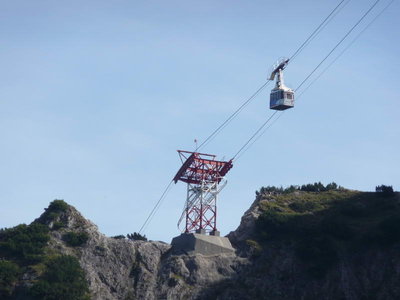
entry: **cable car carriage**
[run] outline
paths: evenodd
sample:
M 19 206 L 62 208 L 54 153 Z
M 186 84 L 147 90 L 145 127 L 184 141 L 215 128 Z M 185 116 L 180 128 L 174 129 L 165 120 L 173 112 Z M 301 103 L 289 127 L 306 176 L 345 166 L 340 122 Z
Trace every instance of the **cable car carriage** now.
M 276 83 L 275 88 L 271 90 L 270 99 L 270 109 L 277 110 L 283 110 L 294 107 L 294 91 L 284 85 L 283 74 L 283 70 L 289 62 L 289 59 L 284 59 L 279 62 L 272 72 L 269 80 L 274 80 L 276 75 Z

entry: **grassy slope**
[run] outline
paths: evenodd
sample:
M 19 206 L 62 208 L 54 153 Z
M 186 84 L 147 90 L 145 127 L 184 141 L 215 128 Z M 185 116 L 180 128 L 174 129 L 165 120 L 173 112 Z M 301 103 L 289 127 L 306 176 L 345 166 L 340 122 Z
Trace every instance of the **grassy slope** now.
M 344 299 L 344 291 L 340 283 L 340 263 L 344 258 L 351 261 L 355 258 L 353 267 L 360 263 L 361 269 L 369 269 L 368 260 L 378 253 L 388 256 L 390 261 L 393 257 L 393 250 L 400 241 L 400 192 L 388 196 L 378 193 L 353 191 L 340 188 L 336 190 L 321 192 L 306 192 L 300 191 L 277 193 L 257 192 L 258 203 L 262 212 L 256 223 L 255 229 L 250 239 L 237 245 L 243 255 L 251 257 L 252 263 L 239 272 L 238 277 L 218 283 L 204 292 L 202 299 L 270 299 Z M 351 287 L 352 293 L 361 299 L 376 299 L 373 288 L 377 283 L 373 281 L 370 288 L 360 284 L 356 290 Z M 390 286 L 390 278 L 385 278 L 388 285 L 385 291 L 384 284 L 377 290 L 382 292 L 380 296 L 388 298 L 387 290 L 393 290 Z M 390 277 L 396 278 L 389 266 L 386 266 Z M 391 298 L 396 298 L 400 292 L 394 290 Z M 362 282 L 355 282 L 353 277 L 351 284 Z M 362 292 L 367 294 L 364 298 Z M 388 265 L 393 265 L 389 260 Z
M 387 195 L 380 193 L 362 192 L 347 190 L 334 190 L 325 192 L 305 192 L 297 191 L 293 193 L 276 195 L 260 194 L 260 206 L 262 213 L 257 222 L 256 230 L 253 241 L 248 241 L 248 244 L 260 252 L 265 245 L 274 241 L 280 241 L 284 240 L 293 244 L 298 257 L 310 266 L 309 270 L 311 275 L 322 276 L 330 267 L 336 263 L 343 252 L 364 250 L 371 247 L 386 247 L 400 241 L 400 198 L 398 193 Z

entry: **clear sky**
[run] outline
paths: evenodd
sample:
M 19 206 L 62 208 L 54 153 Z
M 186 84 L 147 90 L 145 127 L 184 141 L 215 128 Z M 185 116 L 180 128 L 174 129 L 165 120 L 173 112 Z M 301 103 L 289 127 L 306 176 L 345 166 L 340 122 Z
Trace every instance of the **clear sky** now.
M 176 149 L 193 150 L 195 137 L 201 142 L 268 78 L 270 68 L 279 57 L 291 55 L 340 1 L 208 1 L 45 1 L 0 1 L 0 228 L 31 222 L 54 199 L 63 199 L 74 206 L 108 235 L 127 234 L 138 230 L 166 186 L 181 165 Z M 400 111 L 399 104 L 400 3 L 396 0 L 388 9 L 296 103 L 295 108 L 285 113 L 235 164 L 227 178 L 229 182 L 219 199 L 219 228 L 224 235 L 237 227 L 244 212 L 253 202 L 255 191 L 262 186 L 300 184 L 321 181 L 326 184 L 332 181 L 351 189 L 371 191 L 379 184 L 393 185 L 396 190 L 400 190 Z M 300 83 L 354 24 L 374 1 L 351 0 L 284 72 L 288 87 L 296 88 Z M 270 85 L 216 138 L 202 150 L 228 160 L 271 113 L 268 107 Z M 180 232 L 175 227 L 185 201 L 186 187 L 182 182 L 174 186 L 145 232 L 150 239 L 169 241 Z M 327 65 L 389 1 L 382 0 L 367 18 L 321 68 Z

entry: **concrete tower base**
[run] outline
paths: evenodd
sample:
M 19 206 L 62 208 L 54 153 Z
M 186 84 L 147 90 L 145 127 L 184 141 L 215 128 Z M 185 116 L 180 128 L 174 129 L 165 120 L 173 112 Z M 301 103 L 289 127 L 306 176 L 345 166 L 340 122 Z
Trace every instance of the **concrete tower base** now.
M 216 255 L 226 253 L 232 253 L 235 251 L 230 242 L 228 238 L 215 235 L 209 235 L 194 233 L 184 233 L 179 236 L 172 239 L 172 254 L 177 255 L 185 254 L 192 255 L 196 254 L 209 255 Z

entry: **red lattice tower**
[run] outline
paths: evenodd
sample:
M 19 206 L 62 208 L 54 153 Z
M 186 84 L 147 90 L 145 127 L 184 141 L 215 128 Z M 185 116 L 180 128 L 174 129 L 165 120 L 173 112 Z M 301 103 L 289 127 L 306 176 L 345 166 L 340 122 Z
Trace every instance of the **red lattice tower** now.
M 174 183 L 181 181 L 187 183 L 187 197 L 184 210 L 178 223 L 178 227 L 184 217 L 186 221 L 185 232 L 187 233 L 191 232 L 216 234 L 217 229 L 216 225 L 217 215 L 217 208 L 216 203 L 218 194 L 225 186 L 227 182 L 224 177 L 232 167 L 232 160 L 228 161 L 217 161 L 215 155 L 178 150 L 179 155 L 182 162 L 182 166 L 174 177 Z

